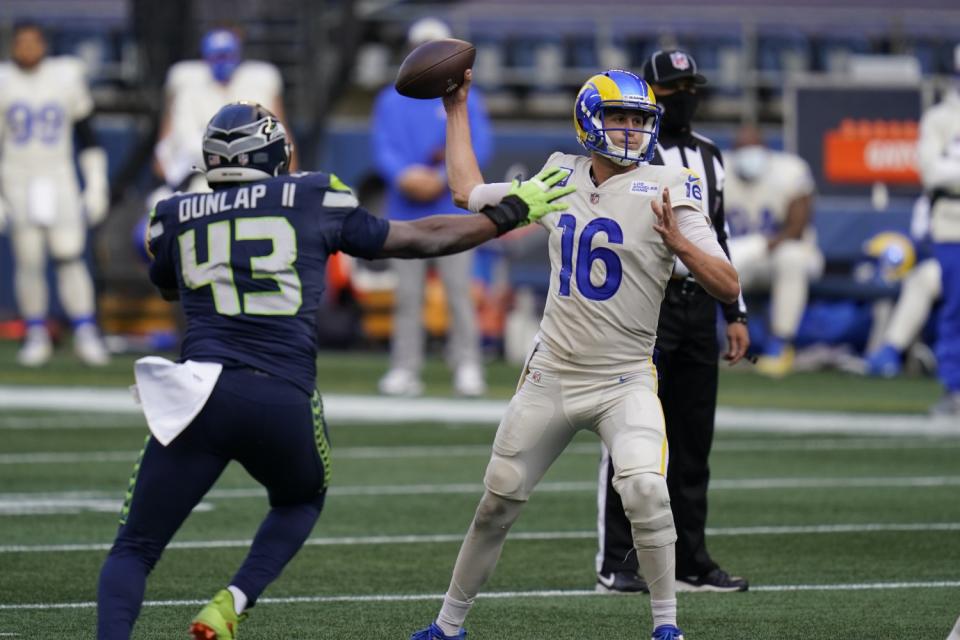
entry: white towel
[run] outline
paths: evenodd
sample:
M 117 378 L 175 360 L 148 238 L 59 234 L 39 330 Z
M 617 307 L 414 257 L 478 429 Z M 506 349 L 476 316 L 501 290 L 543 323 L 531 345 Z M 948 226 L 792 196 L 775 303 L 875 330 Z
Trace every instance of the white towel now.
M 189 361 L 179 365 L 159 356 L 147 356 L 136 361 L 134 368 L 136 384 L 131 388 L 137 401 L 141 405 L 151 433 L 165 447 L 185 430 L 205 405 L 223 369 L 223 364 Z

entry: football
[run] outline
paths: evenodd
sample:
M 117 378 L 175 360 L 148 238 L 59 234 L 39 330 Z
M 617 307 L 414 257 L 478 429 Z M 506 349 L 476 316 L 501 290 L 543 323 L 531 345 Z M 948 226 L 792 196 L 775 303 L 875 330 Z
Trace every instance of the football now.
M 440 39 L 427 42 L 417 47 L 405 58 L 400 67 L 395 84 L 396 90 L 402 95 L 419 99 L 429 99 L 442 97 L 455 91 L 463 81 L 465 71 L 473 66 L 476 53 L 475 47 L 471 43 L 457 39 Z

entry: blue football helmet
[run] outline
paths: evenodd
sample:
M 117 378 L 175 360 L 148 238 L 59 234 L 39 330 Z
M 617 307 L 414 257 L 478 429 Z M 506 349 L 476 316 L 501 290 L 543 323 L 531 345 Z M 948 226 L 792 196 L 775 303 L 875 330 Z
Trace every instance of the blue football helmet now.
M 209 184 L 257 181 L 286 173 L 290 160 L 291 148 L 285 129 L 277 117 L 264 107 L 256 103 L 242 101 L 225 105 L 214 116 L 207 125 L 202 144 L 206 177 Z
M 588 151 L 600 153 L 618 164 L 625 166 L 651 160 L 655 151 L 661 116 L 661 111 L 657 104 L 651 87 L 642 79 L 631 72 L 620 70 L 609 70 L 589 78 L 580 90 L 575 102 L 574 119 L 578 140 Z M 604 127 L 604 111 L 612 109 L 638 110 L 645 114 L 643 129 L 609 129 Z M 628 144 L 621 148 L 614 144 L 609 136 L 609 131 L 624 131 L 628 137 L 639 136 L 641 143 L 637 149 L 630 149 Z

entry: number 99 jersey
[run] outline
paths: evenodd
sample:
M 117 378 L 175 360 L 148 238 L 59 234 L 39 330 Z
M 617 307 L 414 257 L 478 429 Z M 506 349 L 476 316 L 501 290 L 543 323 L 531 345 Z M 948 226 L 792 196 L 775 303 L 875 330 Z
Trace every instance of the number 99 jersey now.
M 652 210 L 653 201 L 662 197 L 662 190 L 668 187 L 674 209 L 682 205 L 702 212 L 703 186 L 698 176 L 685 168 L 645 165 L 610 178 L 597 187 L 590 176 L 591 160 L 585 156 L 554 153 L 543 167 L 561 167 L 570 173 L 563 183 L 576 186 L 577 190 L 563 199 L 570 208 L 542 217 L 539 222 L 549 233 L 551 280 L 539 336 L 553 354 L 575 366 L 603 366 L 615 373 L 617 366 L 629 371 L 652 355 L 664 289 L 673 269 L 674 256 L 654 229 L 656 218 Z
M 63 179 L 75 183 L 73 159 L 73 124 L 92 114 L 93 104 L 87 85 L 82 62 L 76 58 L 66 56 L 43 59 L 33 71 L 25 72 L 12 63 L 0 64 L 0 172 L 4 188 L 9 188 L 26 176 L 39 174 L 63 173 Z

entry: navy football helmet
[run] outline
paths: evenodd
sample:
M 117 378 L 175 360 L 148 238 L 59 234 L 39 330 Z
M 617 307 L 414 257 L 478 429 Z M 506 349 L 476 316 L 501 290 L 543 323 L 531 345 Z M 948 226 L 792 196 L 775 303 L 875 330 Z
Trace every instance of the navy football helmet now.
M 261 180 L 286 173 L 290 161 L 291 147 L 284 127 L 275 115 L 259 104 L 250 102 L 236 102 L 223 106 L 208 123 L 202 144 L 206 177 L 210 185 Z

